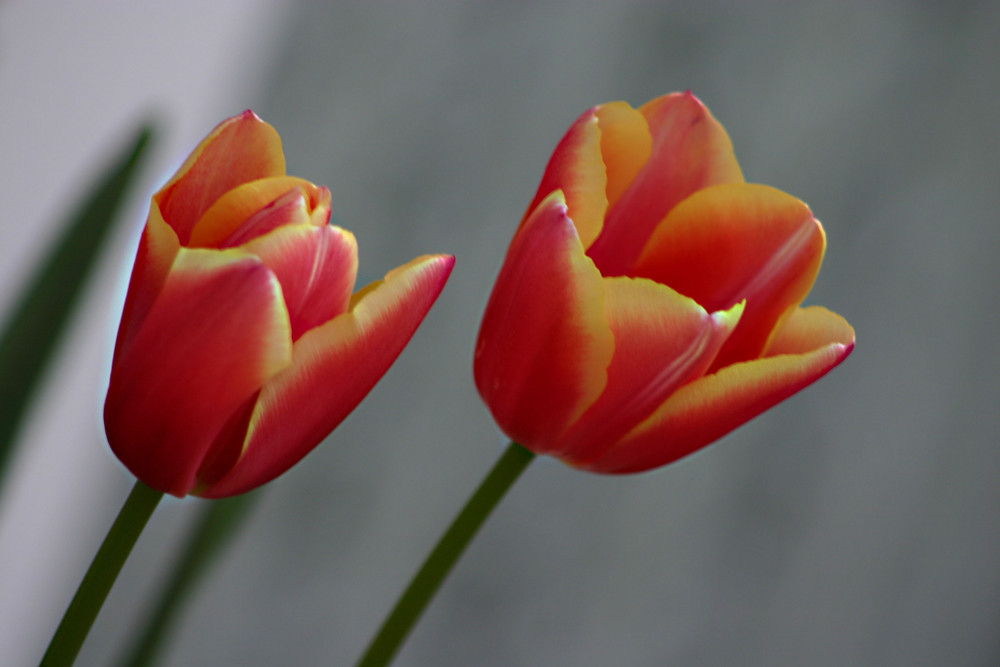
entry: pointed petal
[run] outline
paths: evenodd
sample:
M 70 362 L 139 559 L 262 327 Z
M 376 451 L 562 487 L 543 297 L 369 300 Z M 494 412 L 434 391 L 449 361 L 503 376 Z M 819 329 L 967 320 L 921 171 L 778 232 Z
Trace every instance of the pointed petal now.
M 598 398 L 605 386 L 615 342 L 604 312 L 605 290 L 601 276 L 591 261 L 586 257 L 572 220 L 568 216 L 560 191 L 541 202 L 512 243 L 484 314 L 475 355 L 475 380 L 480 393 L 500 427 L 508 436 L 541 454 L 552 450 L 561 434 Z
M 198 494 L 207 497 L 223 497 L 244 492 L 269 481 L 294 465 L 334 429 L 368 393 L 396 359 L 440 293 L 453 267 L 454 257 L 437 255 L 418 258 L 388 274 L 384 280 L 370 285 L 356 294 L 350 311 L 305 334 L 295 343 L 292 366 L 269 382 L 263 390 L 251 421 L 243 456 L 226 476 Z
M 298 340 L 305 332 L 330 320 L 346 311 L 352 295 L 358 267 L 357 244 L 353 234 L 339 227 L 331 226 L 315 227 L 311 223 L 281 227 L 247 244 L 242 248 L 256 255 L 275 273 L 281 286 L 291 323 L 293 340 Z
M 838 342 L 846 346 L 853 346 L 855 341 L 855 332 L 849 323 L 839 315 L 819 306 L 812 306 L 805 308 L 793 308 L 773 335 L 763 356 L 769 357 L 792 354 L 807 354 L 832 342 Z
M 690 93 L 670 94 L 653 100 L 639 109 L 648 122 L 653 143 L 651 157 L 619 200 L 608 210 L 601 235 L 587 251 L 605 276 L 631 275 L 631 268 L 660 221 L 681 201 L 698 190 L 719 183 L 742 182 L 743 178 L 727 133 L 698 99 Z
M 790 307 L 799 304 L 808 293 L 818 273 L 825 248 L 825 237 L 821 226 L 803 202 L 776 189 L 760 185 L 734 184 L 717 186 L 700 191 L 680 204 L 657 230 L 634 269 L 635 274 L 669 285 L 681 293 L 693 298 L 709 310 L 724 308 L 745 299 L 747 307 L 740 324 L 720 353 L 713 369 L 758 357 L 780 318 Z
M 608 381 L 605 391 L 563 438 L 562 458 L 570 462 L 590 460 L 606 450 L 637 424 L 645 419 L 682 385 L 704 373 L 738 322 L 743 310 L 743 304 L 737 304 L 729 310 L 709 314 L 693 300 L 679 294 L 668 287 L 643 279 L 613 278 L 604 280 L 608 290 L 607 311 L 615 341 L 614 357 L 608 370 Z
M 169 271 L 180 249 L 180 245 L 174 232 L 163 220 L 158 207 L 154 200 L 141 238 L 130 280 L 116 342 L 113 365 L 117 363 L 129 346 L 136 332 L 140 329 L 165 282 Z
M 243 183 L 263 178 L 285 175 L 285 163 L 279 135 L 274 128 L 249 111 L 222 122 L 198 146 L 167 185 L 153 197 L 159 205 L 164 218 L 176 232 L 182 245 L 186 245 L 192 228 L 211 205 L 226 192 Z
M 582 244 L 586 248 L 600 232 L 607 205 L 605 193 L 606 177 L 602 153 L 601 131 L 598 126 L 597 107 L 587 111 L 578 118 L 560 141 L 549 161 L 535 197 L 528 209 L 519 229 L 519 234 L 534 210 L 556 190 L 562 190 L 570 218 L 574 221 Z
M 179 496 L 187 494 L 195 483 L 195 474 L 213 440 L 237 408 L 291 361 L 291 341 L 288 320 L 276 278 L 258 259 L 239 251 L 182 250 L 179 254 L 142 327 L 113 370 L 105 408 L 106 431 L 113 451 L 140 480 L 156 489 Z
M 854 332 L 842 318 L 822 308 L 810 308 L 799 311 L 789 318 L 786 335 L 779 336 L 773 344 L 776 349 L 801 349 L 807 345 L 817 347 L 795 354 L 784 354 L 737 364 L 696 380 L 678 390 L 655 412 L 604 455 L 579 466 L 592 471 L 604 473 L 637 472 L 662 466 L 706 446 L 781 401 L 816 381 L 845 359 L 854 348 Z
M 254 180 L 243 184 L 228 191 L 216 200 L 208 209 L 193 228 L 187 246 L 192 247 L 220 247 L 256 213 L 271 206 L 285 194 L 294 191 L 302 193 L 306 200 L 319 202 L 321 189 L 304 179 L 288 176 Z M 241 242 L 227 244 L 230 246 L 239 245 Z

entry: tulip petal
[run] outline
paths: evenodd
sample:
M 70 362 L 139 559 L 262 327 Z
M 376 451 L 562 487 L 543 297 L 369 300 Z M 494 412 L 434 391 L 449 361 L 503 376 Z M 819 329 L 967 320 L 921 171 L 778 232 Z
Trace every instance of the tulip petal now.
M 737 304 L 729 310 L 710 314 L 694 301 L 665 286 L 644 279 L 606 278 L 608 319 L 616 341 L 614 356 L 608 371 L 607 389 L 562 439 L 563 450 L 561 457 L 570 462 L 577 459 L 589 460 L 615 443 L 638 423 L 644 420 L 676 390 L 690 380 L 703 374 L 737 324 L 743 311 L 743 303 Z
M 606 196 L 609 207 L 614 205 L 627 190 L 652 155 L 653 141 L 649 126 L 643 114 L 624 102 L 612 102 L 600 106 L 597 110 L 601 135 L 601 151 L 607 174 Z M 585 249 L 593 239 L 589 239 L 584 245 Z
M 311 222 L 311 212 L 305 195 L 297 189 L 286 193 L 270 204 L 250 217 L 225 240 L 219 247 L 224 248 L 230 248 L 242 245 L 279 228 L 290 226 L 306 225 Z
M 585 254 L 572 220 L 568 217 L 561 192 L 556 192 L 540 204 L 512 243 L 484 314 L 475 355 L 474 373 L 478 390 L 501 428 L 511 439 L 529 443 L 535 452 L 549 452 L 565 430 L 599 397 L 607 382 L 607 368 L 614 352 L 614 338 L 604 313 L 605 290 L 602 277 Z
M 676 207 L 656 232 L 634 268 L 635 275 L 651 278 L 693 298 L 708 310 L 722 309 L 745 299 L 747 307 L 740 324 L 716 359 L 712 370 L 758 357 L 782 315 L 806 297 L 819 271 L 825 248 L 825 237 L 821 226 L 803 202 L 774 188 L 760 185 L 730 184 L 712 187 L 693 195 Z
M 243 249 L 256 255 L 275 273 L 281 286 L 291 323 L 293 340 L 298 340 L 306 331 L 326 322 L 346 311 L 352 295 L 358 267 L 357 243 L 353 234 L 339 227 L 327 225 L 319 227 L 308 224 L 281 227 L 244 245 Z
M 601 132 L 598 125 L 597 107 L 587 111 L 576 120 L 559 143 L 549 161 L 535 197 L 521 222 L 519 233 L 525 226 L 528 219 L 538 206 L 556 190 L 561 190 L 570 217 L 574 222 L 583 247 L 587 247 L 600 233 L 607 204 L 605 193 L 607 179 L 602 153 Z
M 182 245 L 187 245 L 191 230 L 209 207 L 226 192 L 241 184 L 263 178 L 285 175 L 285 164 L 280 137 L 274 128 L 249 111 L 222 122 L 195 149 L 171 180 L 154 197 L 166 221 L 176 232 Z
M 116 364 L 125 352 L 140 329 L 164 283 L 180 249 L 180 245 L 176 235 L 163 219 L 155 200 L 151 205 L 150 212 L 139 245 L 129 284 L 115 347 L 114 358 Z
M 796 307 L 792 308 L 770 340 L 763 356 L 768 357 L 783 355 L 800 355 L 809 353 L 833 342 L 853 346 L 855 339 L 855 332 L 848 322 L 839 315 L 819 306 L 811 306 L 806 308 Z
M 421 257 L 389 273 L 384 280 L 367 286 L 353 297 L 350 311 L 305 334 L 295 343 L 291 367 L 271 380 L 262 391 L 251 421 L 242 455 L 232 469 L 219 480 L 205 480 L 208 485 L 196 492 L 211 499 L 245 492 L 280 475 L 306 455 L 355 408 L 394 362 L 440 293 L 453 267 L 454 257 L 437 255 Z
M 122 357 L 115 360 L 105 407 L 106 430 L 113 451 L 135 475 L 153 488 L 179 496 L 186 495 L 194 485 L 196 471 L 216 436 L 234 412 L 291 361 L 291 340 L 287 314 L 276 278 L 258 259 L 241 251 L 180 250 L 153 306 Z
M 794 354 L 782 354 L 725 367 L 716 373 L 697 379 L 678 390 L 654 413 L 606 453 L 589 461 L 575 463 L 580 468 L 603 473 L 631 473 L 659 467 L 694 452 L 707 445 L 820 378 L 844 360 L 854 348 L 854 332 L 842 317 L 822 308 L 798 309 L 787 321 L 785 334 L 777 336 L 772 345 L 776 350 L 799 350 Z
M 233 234 L 239 229 L 255 214 L 269 207 L 285 194 L 294 191 L 302 192 L 310 203 L 319 203 L 322 189 L 303 179 L 289 176 L 258 179 L 245 183 L 227 192 L 217 199 L 205 212 L 192 230 L 187 245 L 191 247 L 217 247 L 238 245 L 248 239 L 234 243 L 228 242 Z M 327 196 L 327 207 L 330 202 Z
M 690 93 L 677 93 L 654 99 L 639 110 L 647 120 L 652 138 L 652 156 L 614 206 L 608 209 L 601 234 L 587 252 L 605 276 L 630 275 L 634 263 L 661 220 L 681 201 L 696 191 L 715 184 L 743 182 L 743 178 L 727 133 L 698 99 Z

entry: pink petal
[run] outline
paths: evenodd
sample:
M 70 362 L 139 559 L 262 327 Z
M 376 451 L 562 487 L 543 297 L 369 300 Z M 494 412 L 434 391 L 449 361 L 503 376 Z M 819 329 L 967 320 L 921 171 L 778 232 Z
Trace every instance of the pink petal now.
M 677 206 L 657 230 L 634 269 L 635 274 L 669 285 L 681 293 L 693 298 L 708 310 L 725 308 L 745 299 L 747 306 L 741 322 L 720 353 L 713 369 L 758 357 L 780 317 L 791 307 L 801 302 L 808 293 L 818 273 L 825 248 L 823 229 L 804 203 L 776 189 L 761 185 L 729 184 L 701 190 Z
M 757 415 L 816 381 L 845 359 L 854 348 L 854 332 L 842 317 L 821 308 L 797 310 L 788 320 L 786 333 L 778 335 L 771 345 L 777 350 L 802 350 L 795 354 L 783 354 L 733 365 L 689 383 L 677 391 L 655 412 L 604 455 L 579 465 L 584 469 L 604 473 L 630 473 L 659 467 L 696 451 L 720 438 Z M 814 346 L 807 351 L 801 348 Z
M 270 204 L 250 216 L 221 243 L 220 247 L 224 248 L 240 246 L 281 227 L 289 226 L 310 225 L 313 219 L 311 208 L 305 194 L 300 189 L 295 189 L 286 193 Z
M 573 222 L 568 216 L 559 190 L 538 205 L 512 243 L 484 314 L 475 355 L 474 375 L 480 393 L 502 430 L 511 438 L 542 454 L 558 448 L 559 437 L 599 396 L 607 383 L 607 371 L 614 349 L 614 338 L 604 313 L 605 290 L 602 278 L 585 254 Z
M 587 252 L 605 276 L 630 275 L 632 266 L 660 222 L 679 202 L 700 189 L 719 183 L 742 182 L 743 178 L 728 136 L 723 128 L 692 93 L 670 94 L 653 100 L 639 109 L 648 122 L 653 141 L 651 157 L 615 205 L 608 210 L 601 234 Z
M 228 474 L 199 491 L 204 497 L 222 497 L 241 493 L 263 484 L 286 471 L 310 451 L 338 425 L 368 393 L 396 359 L 440 293 L 453 267 L 454 257 L 438 255 L 418 258 L 388 274 L 384 280 L 370 285 L 355 295 L 350 311 L 305 334 L 295 343 L 292 366 L 269 382 L 262 392 L 251 420 L 242 456 Z
M 192 229 L 207 209 L 221 196 L 238 185 L 266 177 L 283 176 L 285 172 L 285 163 L 279 135 L 274 128 L 249 111 L 222 122 L 198 146 L 167 185 L 153 197 L 159 205 L 164 219 L 175 230 L 182 245 L 186 245 Z
M 607 311 L 615 341 L 614 357 L 608 371 L 607 387 L 600 397 L 563 438 L 564 445 L 560 456 L 569 462 L 590 460 L 609 448 L 636 425 L 645 419 L 682 385 L 705 372 L 740 319 L 744 304 L 737 304 L 729 310 L 709 314 L 693 300 L 679 294 L 668 287 L 644 279 L 612 278 L 604 281 L 608 290 Z
M 256 238 L 242 248 L 261 258 L 278 278 L 290 317 L 293 340 L 297 340 L 307 331 L 332 319 L 346 310 L 351 298 L 358 269 L 357 246 L 354 234 L 335 226 L 316 227 L 309 223 L 281 227 L 264 236 Z
M 112 449 L 127 467 L 148 486 L 179 496 L 187 494 L 195 484 L 195 475 L 214 439 L 233 413 L 291 361 L 291 340 L 287 316 L 276 277 L 256 258 L 239 251 L 224 252 L 181 249 L 140 330 L 136 332 L 124 353 L 114 363 L 105 408 L 106 430 Z
M 329 210 L 329 191 L 324 188 L 319 188 L 303 179 L 289 176 L 281 176 L 250 181 L 228 191 L 216 200 L 208 209 L 193 228 L 187 245 L 191 247 L 221 247 L 254 215 L 274 205 L 282 196 L 292 192 L 299 193 L 305 198 L 309 208 L 325 204 Z M 238 245 L 244 241 L 228 242 L 229 246 Z M 326 191 L 325 202 L 322 192 Z

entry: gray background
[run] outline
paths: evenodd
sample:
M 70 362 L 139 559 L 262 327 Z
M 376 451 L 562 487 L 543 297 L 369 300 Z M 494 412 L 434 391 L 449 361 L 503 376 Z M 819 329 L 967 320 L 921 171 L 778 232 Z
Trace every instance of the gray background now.
M 809 300 L 842 313 L 858 331 L 856 352 L 829 377 L 704 451 L 658 472 L 623 478 L 584 475 L 548 459 L 535 462 L 489 521 L 399 656 L 398 665 L 928 664 L 993 665 L 1000 661 L 1000 449 L 998 439 L 997 263 L 1000 156 L 1000 5 L 989 3 L 711 3 L 694 8 L 684 3 L 303 3 L 277 15 L 269 31 L 280 36 L 271 61 L 244 75 L 258 83 L 237 106 L 251 106 L 282 133 L 290 172 L 331 187 L 336 217 L 359 237 L 362 284 L 421 252 L 452 252 L 459 258 L 449 285 L 398 363 L 350 418 L 301 465 L 262 491 L 248 525 L 186 610 L 165 665 L 350 664 L 435 540 L 505 444 L 474 390 L 470 359 L 481 313 L 509 240 L 554 145 L 577 114 L 595 103 L 622 98 L 636 105 L 667 91 L 692 89 L 728 129 L 748 180 L 774 185 L 807 201 L 828 230 L 827 260 Z M 169 501 L 156 514 L 83 651 L 81 665 L 106 665 L 131 629 L 199 501 Z M 108 499 L 108 518 L 130 483 L 122 472 Z

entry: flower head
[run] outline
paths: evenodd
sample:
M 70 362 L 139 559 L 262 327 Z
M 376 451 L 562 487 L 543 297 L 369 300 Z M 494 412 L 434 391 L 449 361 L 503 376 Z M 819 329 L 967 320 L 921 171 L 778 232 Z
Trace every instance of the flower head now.
M 710 443 L 821 377 L 848 356 L 854 345 L 854 331 L 843 318 L 821 307 L 801 307 L 818 273 L 825 248 L 824 230 L 804 203 L 774 188 L 745 183 L 725 130 L 692 93 L 658 97 L 637 110 L 622 102 L 599 105 L 580 116 L 556 147 L 536 195 L 512 241 L 483 318 L 475 355 L 475 380 L 480 393 L 504 433 L 533 451 L 556 456 L 576 467 L 604 473 L 636 472 L 664 465 Z
M 221 123 L 194 151 L 173 178 L 154 196 L 135 262 L 118 334 L 104 413 L 106 430 L 113 451 L 138 478 L 153 488 L 179 496 L 191 493 L 215 498 L 244 492 L 275 478 L 302 458 L 353 410 L 396 359 L 439 294 L 453 267 L 453 256 L 422 256 L 390 272 L 385 278 L 353 294 L 358 262 L 356 241 L 351 232 L 330 224 L 330 190 L 287 175 L 279 135 L 250 110 Z

